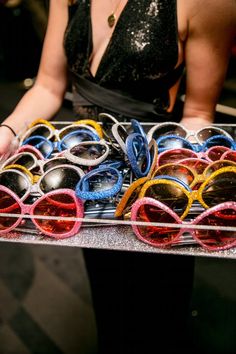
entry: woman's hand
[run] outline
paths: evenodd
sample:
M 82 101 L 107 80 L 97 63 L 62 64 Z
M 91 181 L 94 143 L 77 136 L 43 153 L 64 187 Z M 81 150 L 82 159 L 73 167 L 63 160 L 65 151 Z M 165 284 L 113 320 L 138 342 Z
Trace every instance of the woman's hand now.
M 17 148 L 19 143 L 18 138 L 14 136 L 12 132 L 6 127 L 2 126 L 1 128 L 0 126 L 0 159 L 3 160 L 7 158 L 14 153 L 14 152 Z
M 212 120 L 201 117 L 183 117 L 180 122 L 186 129 L 193 132 L 198 130 L 202 128 L 207 126 L 211 126 L 213 124 Z

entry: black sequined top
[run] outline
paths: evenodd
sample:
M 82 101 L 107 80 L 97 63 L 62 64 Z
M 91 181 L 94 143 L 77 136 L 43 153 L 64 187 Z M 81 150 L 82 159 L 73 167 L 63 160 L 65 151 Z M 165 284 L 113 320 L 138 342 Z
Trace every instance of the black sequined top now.
M 135 99 L 157 104 L 157 110 L 167 109 L 169 96 L 168 90 L 177 80 L 174 69 L 178 59 L 178 36 L 177 19 L 176 0 L 129 0 L 126 5 L 117 22 L 116 27 L 99 65 L 95 76 L 91 75 L 89 59 L 93 50 L 92 35 L 92 28 L 90 12 L 90 0 L 77 0 L 65 34 L 65 40 L 64 44 L 70 70 L 75 73 L 84 77 L 90 81 L 108 89 L 115 90 Z

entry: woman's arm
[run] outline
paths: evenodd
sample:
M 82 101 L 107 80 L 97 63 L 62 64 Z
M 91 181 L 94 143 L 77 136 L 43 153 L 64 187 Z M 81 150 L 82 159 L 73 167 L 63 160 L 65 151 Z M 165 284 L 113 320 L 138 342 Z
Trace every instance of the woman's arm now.
M 61 106 L 67 85 L 67 65 L 63 45 L 64 32 L 68 21 L 68 0 L 51 0 L 50 4 L 48 24 L 38 73 L 34 86 L 26 93 L 17 105 L 13 112 L 2 122 L 12 127 L 17 134 L 26 127 L 24 126 L 38 118 L 49 119 L 58 111 Z M 9 129 L 5 127 L 0 127 L 0 155 L 5 152 L 11 141 L 13 136 Z
M 185 44 L 186 78 L 186 95 L 183 114 L 182 123 L 192 130 L 197 129 L 201 126 L 210 124 L 214 121 L 215 107 L 222 89 L 226 74 L 231 51 L 233 38 L 236 32 L 236 0 L 191 0 L 189 1 L 184 1 L 186 7 L 188 22 L 187 36 Z

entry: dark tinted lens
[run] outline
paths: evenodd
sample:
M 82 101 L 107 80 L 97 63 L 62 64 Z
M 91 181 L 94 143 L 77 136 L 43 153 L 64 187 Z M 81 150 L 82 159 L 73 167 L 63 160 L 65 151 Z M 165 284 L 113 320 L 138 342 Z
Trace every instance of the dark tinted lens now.
M 36 126 L 32 128 L 33 131 L 27 136 L 28 138 L 34 136 L 39 135 L 37 136 L 42 136 L 46 138 L 50 135 L 50 131 L 49 127 L 41 125 L 37 126 Z
M 63 157 L 59 157 L 61 158 L 49 159 L 43 166 L 43 168 L 44 172 L 48 171 L 50 169 L 59 165 L 68 164 L 73 164 L 65 158 Z
M 205 187 L 202 193 L 202 197 L 204 201 L 209 207 L 225 202 L 232 201 L 236 201 L 236 173 L 232 172 L 226 172 L 220 174 L 209 181 L 209 182 Z
M 167 125 L 161 126 L 157 128 L 155 132 L 153 133 L 153 137 L 155 140 L 161 137 L 161 136 L 168 135 L 176 135 L 180 136 L 184 138 L 186 137 L 186 133 L 184 129 L 175 125 L 169 124 Z
M 17 222 L 18 218 L 13 217 L 9 216 L 1 216 L 1 213 L 17 214 L 21 214 L 21 209 L 19 205 L 13 197 L 4 191 L 0 191 L 0 231 L 2 231 L 6 230 L 12 226 Z
M 95 160 L 103 155 L 106 151 L 105 147 L 103 145 L 97 144 L 90 144 L 92 145 L 87 144 L 85 145 L 81 144 L 81 145 L 74 146 L 70 151 L 74 156 L 85 159 L 90 160 Z
M 205 172 L 205 176 L 208 177 L 214 172 L 220 169 L 221 168 L 229 166 L 235 166 L 236 168 L 236 164 L 233 163 L 233 162 L 226 160 L 220 160 L 215 162 L 210 165 L 209 166 L 206 170 Z
M 8 188 L 13 192 L 20 198 L 21 198 L 26 194 L 29 189 L 30 185 L 30 183 L 27 177 L 26 176 L 24 177 L 16 171 L 14 171 L 7 170 L 0 174 L 0 185 L 2 185 Z
M 215 249 L 222 247 L 229 247 L 235 243 L 236 239 L 236 231 L 212 230 L 203 230 L 205 229 L 197 230 L 197 228 L 194 232 L 196 238 L 200 240 L 205 246 L 210 248 Z M 236 214 L 235 210 L 229 209 L 225 209 L 224 211 L 216 212 L 202 219 L 198 224 L 209 226 L 218 226 L 223 228 L 226 227 L 236 227 Z
M 81 131 L 77 130 L 76 132 L 73 132 L 63 138 L 62 142 L 62 146 L 67 149 L 67 148 L 71 148 L 83 141 L 94 141 L 93 134 L 88 131 L 87 133 L 85 130 Z
M 184 212 L 188 204 L 188 198 L 186 194 L 179 188 L 177 184 L 169 184 L 160 183 L 152 185 L 146 190 L 145 197 L 150 197 L 161 202 L 165 204 L 171 209 L 177 213 L 175 214 L 182 215 Z
M 77 217 L 77 212 L 76 205 L 72 197 L 66 194 L 59 194 L 57 195 L 49 196 L 40 201 L 36 206 L 33 211 L 34 215 L 53 216 L 62 218 L 59 220 L 35 219 L 35 221 L 44 232 L 61 235 L 70 232 L 73 228 L 75 224 L 75 221 L 69 221 L 64 218 L 69 217 Z
M 118 176 L 115 174 L 111 173 L 107 171 L 105 173 L 104 171 L 100 173 L 99 172 L 95 175 L 90 177 L 86 182 L 89 184 L 88 189 L 91 192 L 100 192 L 111 189 L 117 182 L 118 180 Z
M 52 143 L 48 140 L 44 139 L 46 138 L 31 137 L 27 142 L 27 144 L 35 146 L 42 154 L 43 156 L 47 156 L 50 155 L 53 150 L 53 148 Z
M 75 169 L 67 167 L 63 167 L 60 165 L 54 169 L 47 172 L 46 173 L 42 179 L 40 183 L 40 189 L 41 189 L 43 193 L 45 193 L 62 188 L 68 188 L 74 190 L 75 190 L 76 185 L 80 179 L 80 175 L 79 174 Z
M 27 169 L 31 169 L 35 164 L 35 160 L 32 156 L 32 155 L 25 153 L 24 153 L 12 157 L 9 161 L 8 165 L 13 164 L 17 164 L 26 167 Z
M 216 128 L 212 127 L 210 128 L 204 128 L 199 131 L 197 135 L 198 140 L 202 143 L 203 143 L 208 139 L 211 137 L 218 135 L 222 135 L 222 132 Z
M 148 222 L 154 222 L 163 223 L 163 227 L 149 226 L 138 226 L 138 230 L 143 238 L 150 243 L 157 246 L 166 246 L 174 242 L 178 236 L 180 232 L 179 228 L 166 227 L 165 224 L 168 223 L 176 223 L 176 221 L 170 214 L 155 206 L 150 205 L 146 204 L 148 205 L 141 206 L 138 211 L 137 217 L 137 221 Z

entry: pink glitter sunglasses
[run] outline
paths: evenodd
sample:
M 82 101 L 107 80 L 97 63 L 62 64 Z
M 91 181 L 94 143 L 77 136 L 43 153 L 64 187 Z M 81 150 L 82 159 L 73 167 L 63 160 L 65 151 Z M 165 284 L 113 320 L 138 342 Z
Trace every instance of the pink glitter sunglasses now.
M 211 162 L 216 161 L 220 159 L 222 155 L 228 151 L 232 151 L 232 150 L 226 147 L 222 146 L 214 146 L 203 152 L 197 152 L 187 149 L 184 148 L 172 149 L 167 150 L 160 153 L 157 160 L 157 166 L 161 166 L 168 163 L 175 163 L 185 159 L 196 158 L 200 159 L 204 159 L 207 161 Z
M 195 241 L 208 251 L 217 251 L 231 248 L 236 246 L 236 202 L 226 202 L 210 208 L 199 215 L 191 222 L 183 222 L 174 211 L 164 204 L 152 198 L 145 197 L 140 199 L 139 199 L 133 204 L 131 212 L 131 220 L 135 222 L 148 222 L 147 226 L 143 225 L 133 224 L 132 228 L 136 236 L 142 241 L 153 246 L 162 248 L 165 247 L 169 247 L 179 241 L 181 236 L 186 232 L 190 233 Z M 184 227 L 175 227 L 173 224 L 184 225 Z M 203 227 L 194 229 L 194 225 Z M 150 223 L 158 223 L 158 225 L 152 224 Z
M 81 221 L 77 221 L 76 218 L 82 218 L 84 214 L 84 208 L 83 203 L 80 199 L 76 197 L 74 192 L 70 189 L 60 189 L 43 195 L 32 204 L 24 204 L 20 198 L 8 188 L 0 185 L 0 235 L 5 234 L 20 225 L 25 214 L 29 214 L 35 226 L 45 235 L 58 239 L 70 237 L 76 234 L 79 230 L 81 225 Z

